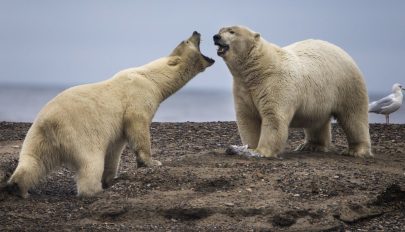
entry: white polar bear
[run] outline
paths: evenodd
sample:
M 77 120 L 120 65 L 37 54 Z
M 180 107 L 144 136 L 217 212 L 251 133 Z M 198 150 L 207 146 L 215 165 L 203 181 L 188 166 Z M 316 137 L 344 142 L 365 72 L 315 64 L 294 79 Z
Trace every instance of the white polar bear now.
M 360 157 L 367 157 L 372 156 L 368 123 L 368 98 L 365 84 L 360 71 L 351 57 L 339 47 L 324 41 L 316 40 L 307 40 L 295 43 L 282 48 L 266 41 L 257 33 L 245 27 L 235 26 L 221 29 L 218 34 L 214 35 L 214 42 L 218 47 L 217 54 L 223 58 L 233 76 L 233 90 L 236 112 L 238 129 L 243 143 L 253 150 L 253 154 L 258 153 L 266 157 L 276 157 L 283 149 L 287 140 L 289 127 L 305 128 L 305 142 L 296 150 L 327 151 L 331 146 L 331 118 L 335 116 L 346 134 L 349 146 L 348 154 Z
M 199 46 L 200 42 L 200 36 L 199 32 L 194 32 L 191 37 L 179 44 L 169 56 L 161 58 L 143 66 L 120 71 L 110 79 L 102 82 L 74 87 L 63 92 L 48 103 L 40 112 L 27 134 L 21 150 L 18 166 L 8 182 L 9 188 L 14 189 L 18 187 L 19 193 L 22 197 L 27 197 L 29 189 L 39 182 L 40 178 L 44 176 L 56 167 L 64 164 L 77 172 L 77 182 L 78 196 L 91 196 L 101 191 L 103 186 L 108 187 L 116 176 L 122 151 L 127 142 L 134 151 L 137 157 L 138 166 L 159 166 L 160 162 L 151 158 L 150 124 L 155 113 L 160 103 L 183 86 L 196 75 L 213 64 L 214 60 L 201 54 Z

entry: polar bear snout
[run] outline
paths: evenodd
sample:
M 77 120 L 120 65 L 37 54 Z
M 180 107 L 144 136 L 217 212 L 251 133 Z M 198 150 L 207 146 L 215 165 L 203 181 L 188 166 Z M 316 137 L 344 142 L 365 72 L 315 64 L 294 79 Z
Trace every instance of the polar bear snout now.
M 228 51 L 229 47 L 229 45 L 225 43 L 222 39 L 221 35 L 217 34 L 213 36 L 214 43 L 217 47 L 218 45 L 217 54 L 218 56 L 222 56 Z
M 206 68 L 212 65 L 215 61 L 211 58 L 204 55 L 201 51 L 200 47 L 201 39 L 201 35 L 198 31 L 194 31 L 191 36 L 187 39 L 181 42 L 173 51 L 170 56 L 179 56 L 188 59 L 183 59 L 188 61 L 188 65 L 194 62 L 199 63 L 201 68 L 200 72 L 204 70 Z
M 214 35 L 213 38 L 214 42 L 216 42 L 221 39 L 221 36 L 218 34 Z
M 207 61 L 206 67 L 208 67 L 215 63 L 215 60 L 211 59 L 213 58 L 208 57 L 201 53 L 200 46 L 201 38 L 201 34 L 196 31 L 195 30 L 190 38 L 190 41 L 195 44 L 196 47 L 200 54 L 203 58 L 206 63 Z
M 200 38 L 201 34 L 196 31 L 194 31 L 193 34 L 193 36 L 199 36 Z
M 189 41 L 193 43 L 196 47 L 199 51 L 199 49 L 201 38 L 201 34 L 196 31 L 195 30 L 192 34 L 192 35 L 189 39 Z

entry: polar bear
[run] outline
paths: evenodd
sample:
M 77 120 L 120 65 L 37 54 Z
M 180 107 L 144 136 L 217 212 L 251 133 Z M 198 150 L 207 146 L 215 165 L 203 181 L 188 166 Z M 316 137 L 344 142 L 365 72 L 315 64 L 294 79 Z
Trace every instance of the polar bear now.
M 243 26 L 223 27 L 213 38 L 215 43 L 218 47 L 217 53 L 225 62 L 233 76 L 233 91 L 238 128 L 243 144 L 248 145 L 251 155 L 261 155 L 267 157 L 276 157 L 284 148 L 288 135 L 288 127 L 304 128 L 305 134 L 305 142 L 295 149 L 301 151 L 328 151 L 331 147 L 331 117 L 336 118 L 342 127 L 347 137 L 349 147 L 347 151 L 348 155 L 360 157 L 368 157 L 372 156 L 368 123 L 368 97 L 366 87 L 361 72 L 351 57 L 339 47 L 324 41 L 316 40 L 307 40 L 295 43 L 285 47 L 280 47 L 265 40 L 259 34 Z
M 117 173 L 121 154 L 125 145 L 129 143 L 130 148 L 135 152 L 138 166 L 160 166 L 160 162 L 151 158 L 150 124 L 155 113 L 160 103 L 183 86 L 195 76 L 213 64 L 214 60 L 203 55 L 200 51 L 200 36 L 199 32 L 194 32 L 191 37 L 179 44 L 169 56 L 158 59 L 141 67 L 127 69 L 119 72 L 110 79 L 102 82 L 73 87 L 61 93 L 52 100 L 41 110 L 27 134 L 22 147 L 18 165 L 8 182 L 8 189 L 17 190 L 22 197 L 27 197 L 29 189 L 54 168 L 63 164 L 76 171 L 77 190 L 79 196 L 92 196 L 111 184 Z

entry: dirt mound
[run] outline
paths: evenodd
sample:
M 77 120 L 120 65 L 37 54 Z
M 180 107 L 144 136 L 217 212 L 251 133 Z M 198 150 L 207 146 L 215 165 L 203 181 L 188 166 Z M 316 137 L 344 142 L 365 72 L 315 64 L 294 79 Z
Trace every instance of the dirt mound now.
M 76 230 L 97 231 L 101 230 L 132 231 L 341 231 L 347 230 L 386 231 L 405 231 L 405 125 L 370 125 L 375 159 L 361 159 L 338 155 L 347 145 L 341 129 L 333 125 L 333 141 L 338 151 L 329 153 L 297 153 L 292 151 L 304 138 L 303 130 L 290 130 L 288 145 L 280 159 L 265 159 L 226 155 L 225 150 L 229 144 L 241 145 L 235 122 L 219 122 L 214 123 L 152 123 L 152 137 L 153 157 L 163 162 L 163 166 L 156 168 L 138 168 L 133 151 L 124 149 L 118 177 L 112 186 L 96 197 L 82 199 L 77 197 L 73 173 L 63 168 L 55 171 L 31 191 L 29 199 L 20 199 L 4 190 L 0 191 L 0 231 L 39 231 Z M 0 189 L 16 167 L 22 142 L 30 124 L 1 122 L 0 127 Z

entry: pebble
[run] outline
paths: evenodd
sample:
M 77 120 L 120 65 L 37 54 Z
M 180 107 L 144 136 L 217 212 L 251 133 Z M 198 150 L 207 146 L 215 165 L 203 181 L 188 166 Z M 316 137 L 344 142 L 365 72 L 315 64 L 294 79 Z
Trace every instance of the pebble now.
M 228 202 L 223 204 L 226 206 L 230 206 L 231 207 L 235 205 L 234 203 Z
M 295 194 L 292 196 L 296 197 L 300 197 L 300 194 Z
M 254 191 L 250 188 L 246 188 L 246 191 L 250 192 Z

